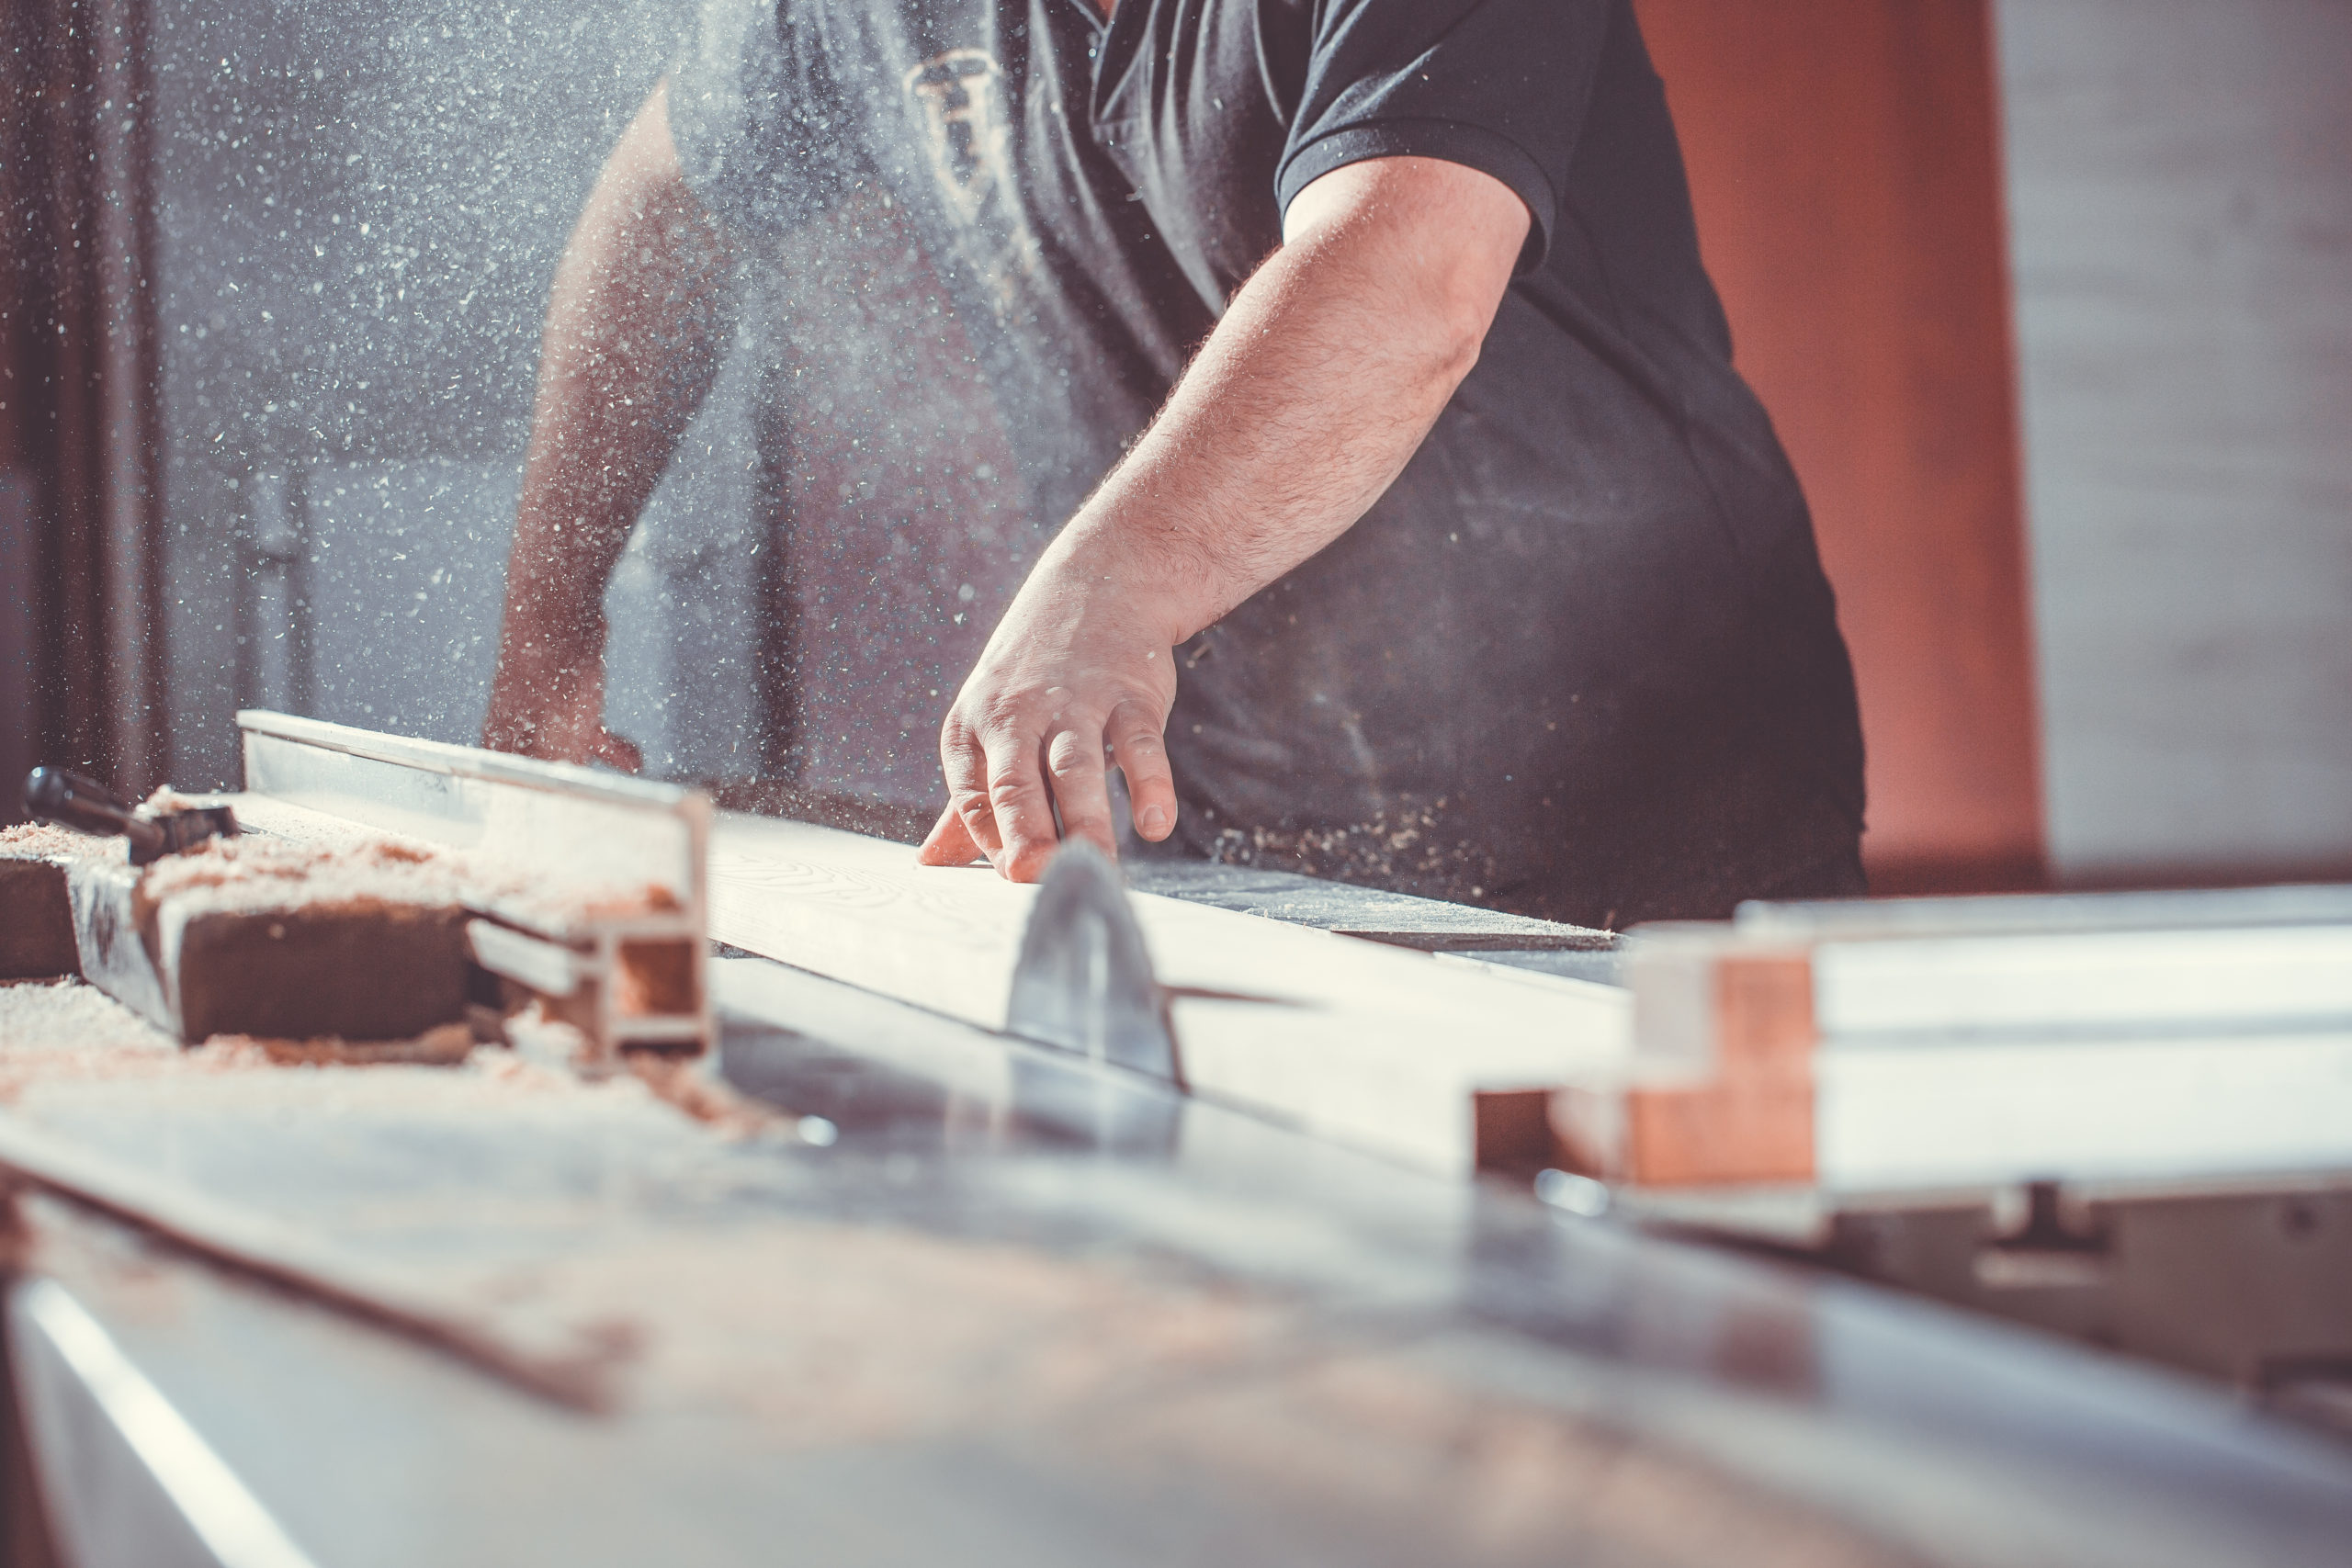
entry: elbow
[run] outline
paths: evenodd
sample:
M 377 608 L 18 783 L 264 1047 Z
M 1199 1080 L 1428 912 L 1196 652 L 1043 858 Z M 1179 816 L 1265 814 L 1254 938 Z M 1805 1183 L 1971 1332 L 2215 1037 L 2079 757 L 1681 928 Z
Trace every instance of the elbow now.
M 1491 321 L 1491 311 L 1482 314 L 1456 311 L 1448 314 L 1441 339 L 1441 379 L 1448 395 L 1466 378 L 1478 361 Z
M 1497 301 L 1463 291 L 1451 291 L 1426 318 L 1429 323 L 1425 348 L 1428 379 L 1442 397 L 1449 397 L 1477 364 L 1495 313 Z
M 1477 364 L 1509 285 L 1509 272 L 1498 272 L 1482 252 L 1457 250 L 1444 255 L 1422 276 L 1419 317 L 1425 325 L 1425 349 L 1433 377 L 1448 397 Z

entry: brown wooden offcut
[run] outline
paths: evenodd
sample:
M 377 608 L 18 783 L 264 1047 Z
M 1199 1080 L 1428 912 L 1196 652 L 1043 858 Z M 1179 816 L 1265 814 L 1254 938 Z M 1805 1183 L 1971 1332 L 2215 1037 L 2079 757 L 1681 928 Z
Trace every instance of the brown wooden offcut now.
M 75 974 L 78 963 L 64 866 L 45 860 L 0 856 L 0 980 L 55 977 Z
M 1730 1075 L 1700 1089 L 1639 1089 L 1628 1093 L 1625 1110 L 1625 1157 L 1618 1177 L 1642 1186 L 1661 1187 L 1810 1181 L 1814 1176 L 1814 1085 L 1810 1073 L 1801 1067 Z
M 1625 1110 L 1623 1178 L 1643 1185 L 1664 1186 L 1810 1180 L 1814 1174 L 1815 1087 L 1810 1066 L 1815 1035 L 1810 957 L 1802 951 L 1784 953 L 1726 953 L 1715 964 L 1715 1035 L 1713 1077 L 1703 1087 L 1629 1090 Z
M 1563 1161 L 1582 1173 L 1653 1188 L 1808 1182 L 1815 1175 L 1815 1097 L 1812 1064 L 1816 1037 L 1811 959 L 1803 948 L 1786 951 L 1723 952 L 1710 956 L 1703 983 L 1710 987 L 1705 1076 L 1701 1083 L 1614 1089 L 1572 1086 L 1555 1100 L 1551 1111 Z M 1642 980 L 1635 979 L 1636 1008 L 1643 1006 Z
M 2008 294 L 1998 101 L 1987 0 L 1637 0 L 1637 9 L 1680 133 L 1707 263 L 1732 321 L 1737 365 L 1769 408 L 1804 483 L 1857 671 L 1869 757 L 1870 825 L 1864 853 L 1877 891 L 1984 890 L 2039 884 L 2043 848 Z

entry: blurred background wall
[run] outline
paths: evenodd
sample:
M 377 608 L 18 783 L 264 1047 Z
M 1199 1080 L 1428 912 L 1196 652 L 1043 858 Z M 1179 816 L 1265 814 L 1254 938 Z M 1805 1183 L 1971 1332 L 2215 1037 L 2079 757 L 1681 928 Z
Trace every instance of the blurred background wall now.
M 9 772 L 34 757 L 82 762 L 134 786 L 234 782 L 234 709 L 257 705 L 454 741 L 476 739 L 484 708 L 546 292 L 560 246 L 609 146 L 681 42 L 688 0 L 433 0 L 393 9 L 340 0 L 151 5 L 138 0 L 32 0 L 10 12 L 9 300 L 6 369 L 21 373 L 0 415 L 0 667 L 17 671 L 0 710 Z M 724 773 L 756 726 L 749 650 L 752 575 L 741 570 L 753 493 L 742 366 L 715 395 L 616 578 L 614 711 L 664 772 Z M 124 625 L 154 627 L 155 669 L 143 687 L 119 658 Z M 124 173 L 95 157 L 125 125 L 141 139 Z M 109 222 L 132 241 L 105 249 L 115 276 L 79 261 Z M 148 421 L 147 437 L 115 436 L 118 404 Z M 137 55 L 135 92 L 98 42 Z M 143 570 L 145 598 L 106 586 Z
M 2063 874 L 2091 880 L 2282 873 L 2352 874 L 2352 6 L 2333 0 L 2004 0 L 1998 15 L 2030 531 L 2052 859 Z
M 1870 868 L 1883 891 L 2352 874 L 2352 6 L 2329 0 L 1638 0 L 1685 143 L 1704 247 L 1732 317 L 1738 362 L 1772 411 L 1807 488 L 1857 665 L 1870 754 Z
M 1643 0 L 1641 10 L 1685 148 L 1704 254 L 1732 321 L 1736 360 L 1770 411 L 1805 487 L 1855 665 L 1862 708 L 1870 799 L 1865 859 L 1875 886 L 1894 891 L 2034 886 L 2043 875 L 2041 789 L 2023 530 L 1999 129 L 2000 89 L 1984 0 Z
M 1871 756 L 1872 872 L 1888 890 L 2352 871 L 2352 5 L 2312 0 L 1637 0 L 1686 141 L 1703 241 L 1733 319 L 1740 362 L 1774 412 L 1809 490 L 1860 674 Z M 480 724 L 545 289 L 568 228 L 606 149 L 675 46 L 687 0 L 426 0 L 390 12 L 352 0 L 24 0 L 6 12 L 7 143 L 0 181 L 0 766 L 78 760 L 136 786 L 234 782 L 231 713 L 248 703 L 462 741 Z M 747 552 L 767 525 L 753 475 L 745 355 L 737 355 L 615 581 L 612 720 L 663 773 L 728 779 L 758 768 L 755 577 Z

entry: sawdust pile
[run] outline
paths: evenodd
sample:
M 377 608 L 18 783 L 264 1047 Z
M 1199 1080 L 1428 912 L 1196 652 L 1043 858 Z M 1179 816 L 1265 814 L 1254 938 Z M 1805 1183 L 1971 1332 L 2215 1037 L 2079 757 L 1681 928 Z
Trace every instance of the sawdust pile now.
M 209 840 L 184 853 L 165 857 L 150 866 L 141 886 L 142 897 L 153 906 L 172 902 L 188 914 L 276 912 L 301 908 L 345 908 L 371 904 L 453 908 L 470 897 L 494 897 L 509 889 L 481 886 L 472 868 L 426 847 L 388 839 L 361 839 L 341 845 L 250 836 Z
M 204 1043 L 204 1050 L 243 1049 L 259 1051 L 269 1065 L 307 1066 L 449 1066 L 465 1063 L 478 1044 L 469 1025 L 461 1022 L 437 1026 L 411 1040 L 353 1042 L 332 1036 L 302 1040 L 267 1038 L 239 1034 L 216 1034 Z
M 0 1055 L 135 1053 L 175 1055 L 180 1050 L 178 1042 L 96 988 L 76 978 L 58 980 L 36 980 L 0 985 Z
M 296 838 L 273 832 L 212 840 L 152 864 L 141 887 L 150 908 L 170 903 L 177 919 L 216 913 L 272 913 L 300 908 L 347 908 L 379 906 L 472 909 L 550 933 L 570 931 L 582 923 L 676 911 L 679 902 L 669 890 L 654 886 L 549 886 L 545 875 L 490 854 L 469 853 L 389 835 Z
M 126 858 L 125 843 L 118 839 L 103 838 L 45 823 L 26 822 L 0 829 L 0 858 L 61 861 L 107 856 L 119 860 Z

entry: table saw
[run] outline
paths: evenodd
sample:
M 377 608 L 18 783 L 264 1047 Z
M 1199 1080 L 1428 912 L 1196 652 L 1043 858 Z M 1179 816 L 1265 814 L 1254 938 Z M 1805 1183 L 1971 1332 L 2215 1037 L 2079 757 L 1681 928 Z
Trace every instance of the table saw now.
M 1810 1231 L 1740 1222 L 1734 1195 L 1684 1208 L 1545 1163 L 1544 1074 L 1609 1086 L 1618 954 L 1606 936 L 1235 868 L 1131 866 L 1132 895 L 1080 868 L 1041 894 L 970 878 L 900 885 L 898 858 L 780 825 L 710 818 L 692 793 L 247 715 L 248 793 L 228 803 L 264 832 L 311 814 L 447 845 L 603 812 L 590 849 L 555 832 L 556 852 L 676 881 L 662 919 L 706 922 L 688 991 L 620 1004 L 621 942 L 673 940 L 680 927 L 533 926 L 514 903 L 469 910 L 477 1047 L 445 1066 L 179 1039 L 167 1004 L 135 1012 L 81 980 L 20 980 L 0 990 L 0 1157 L 16 1190 L 6 1351 L 14 1407 L 5 1523 L 14 1561 L 91 1563 L 972 1562 L 2340 1563 L 2352 1533 L 2352 1443 L 2203 1378 L 1853 1278 L 1905 1253 Z M 1333 1102 L 1292 1065 L 1362 1046 L 1382 1089 Z M 2301 1245 L 2344 1275 L 2346 1218 L 2312 1172 Z

